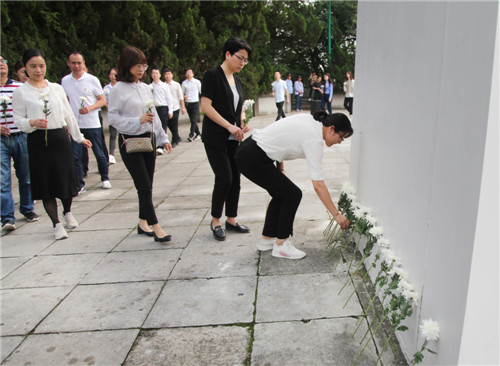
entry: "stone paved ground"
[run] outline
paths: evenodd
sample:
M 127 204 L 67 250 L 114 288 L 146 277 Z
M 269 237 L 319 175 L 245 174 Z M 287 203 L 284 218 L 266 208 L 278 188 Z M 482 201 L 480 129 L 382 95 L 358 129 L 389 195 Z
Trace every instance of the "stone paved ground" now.
M 69 232 L 69 239 L 54 241 L 50 222 L 39 201 L 35 206 L 41 220 L 33 224 L 17 218 L 18 229 L 1 237 L 1 361 L 7 365 L 337 365 L 352 365 L 360 349 L 359 340 L 366 329 L 366 321 L 353 339 L 351 335 L 362 310 L 358 295 L 354 297 L 344 309 L 343 304 L 354 288 L 349 284 L 339 297 L 338 291 L 348 278 L 343 267 L 334 268 L 335 261 L 327 261 L 323 231 L 329 221 L 327 212 L 315 194 L 307 174 L 306 161 L 294 161 L 286 164 L 286 173 L 305 193 L 296 219 L 294 244 L 308 254 L 303 260 L 289 261 L 271 257 L 270 252 L 259 253 L 255 247 L 262 227 L 268 194 L 243 177 L 239 220 L 251 228 L 251 234 L 229 233 L 226 242 L 215 242 L 209 228 L 211 194 L 213 178 L 201 141 L 187 143 L 188 125 L 182 124 L 180 130 L 184 140 L 170 155 L 158 156 L 153 199 L 160 222 L 173 237 L 172 243 L 160 244 L 136 232 L 138 206 L 135 188 L 119 156 L 117 164 L 110 166 L 111 190 L 101 190 L 95 162 L 92 155 L 86 193 L 74 199 L 73 212 L 81 226 Z M 342 183 L 348 178 L 350 144 L 348 140 L 325 151 L 324 164 L 327 184 L 336 200 Z M 382 339 L 375 339 L 364 352 L 359 364 L 374 365 Z M 274 114 L 253 118 L 253 128 L 263 127 L 274 121 Z M 405 363 L 388 351 L 382 356 L 385 365 Z

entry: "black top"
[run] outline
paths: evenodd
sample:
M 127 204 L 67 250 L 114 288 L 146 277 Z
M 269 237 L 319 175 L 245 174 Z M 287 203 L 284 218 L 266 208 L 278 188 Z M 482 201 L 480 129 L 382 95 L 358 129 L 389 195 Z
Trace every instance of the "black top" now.
M 233 93 L 222 68 L 220 65 L 207 71 L 204 76 L 202 82 L 202 88 L 201 95 L 211 100 L 214 108 L 221 116 L 231 123 L 241 127 L 241 115 L 244 97 L 243 96 L 243 90 L 241 81 L 236 74 L 234 76 L 236 87 L 240 97 L 235 112 L 234 104 Z M 213 121 L 205 114 L 203 121 L 202 132 L 202 139 L 205 144 L 216 149 L 225 149 L 226 143 L 230 134 L 228 130 Z

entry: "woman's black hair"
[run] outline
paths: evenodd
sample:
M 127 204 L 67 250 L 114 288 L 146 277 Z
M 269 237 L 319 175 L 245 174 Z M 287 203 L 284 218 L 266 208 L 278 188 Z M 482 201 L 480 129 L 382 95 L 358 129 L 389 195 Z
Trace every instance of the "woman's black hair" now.
M 22 61 L 17 61 L 14 67 L 15 72 L 17 73 L 18 70 L 24 67 L 24 65 Z
M 112 70 L 115 70 L 118 74 L 118 69 L 115 67 L 111 67 L 108 72 L 108 76 Z
M 224 62 L 225 58 L 226 52 L 229 52 L 231 56 L 232 55 L 242 49 L 246 50 L 249 58 L 252 52 L 252 48 L 251 47 L 246 40 L 240 38 L 234 37 L 230 37 L 225 43 L 222 49 L 222 62 Z
M 350 137 L 353 133 L 353 129 L 350 122 L 349 118 L 345 114 L 341 113 L 337 113 L 329 114 L 324 111 L 320 110 L 321 111 L 317 111 L 313 114 L 313 118 L 323 124 L 323 126 L 328 127 L 334 126 L 336 133 L 342 133 L 344 138 Z
M 119 60 L 118 68 L 118 72 L 116 77 L 118 81 L 131 82 L 135 82 L 135 76 L 131 74 L 130 69 L 134 66 L 138 64 L 146 64 L 147 62 L 146 58 L 143 52 L 139 49 L 135 47 L 131 46 L 126 46 L 122 51 Z
M 27 63 L 31 58 L 39 56 L 43 58 L 46 62 L 46 57 L 44 52 L 38 49 L 34 48 L 30 48 L 24 52 L 22 59 L 23 64 L 25 67 Z

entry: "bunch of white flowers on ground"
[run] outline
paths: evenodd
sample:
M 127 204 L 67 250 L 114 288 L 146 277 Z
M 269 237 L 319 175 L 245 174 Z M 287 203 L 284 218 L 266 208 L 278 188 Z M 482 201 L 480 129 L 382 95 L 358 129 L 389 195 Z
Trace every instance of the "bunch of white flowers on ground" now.
M 376 362 L 377 363 L 388 346 L 396 331 L 407 331 L 407 327 L 402 322 L 412 315 L 414 306 L 419 304 L 419 294 L 408 280 L 408 275 L 401 266 L 401 260 L 390 249 L 389 240 L 385 238 L 383 228 L 377 225 L 377 220 L 372 214 L 372 210 L 357 202 L 355 188 L 348 182 L 343 184 L 341 194 L 337 206 L 340 212 L 349 219 L 350 225 L 348 230 L 342 230 L 333 218 L 324 232 L 328 242 L 328 256 L 331 261 L 338 253 L 339 257 L 335 269 L 341 261 L 350 244 L 355 243 L 354 250 L 349 265 L 346 264 L 349 278 L 339 292 L 339 295 L 349 283 L 354 283 L 355 275 L 362 278 L 358 283 L 344 305 L 346 306 L 359 287 L 365 280 L 373 268 L 379 271 L 373 284 L 373 290 L 369 295 L 367 304 L 364 308 L 362 316 L 358 318 L 357 326 L 352 336 L 356 334 L 373 305 L 376 298 L 381 298 L 382 308 L 377 312 L 378 320 L 370 323 L 360 343 L 361 345 L 370 333 L 354 364 L 356 365 L 365 349 L 385 321 L 389 318 L 391 325 L 391 332 L 382 349 Z M 355 258 L 362 238 L 366 240 L 365 247 L 360 252 L 362 257 L 355 269 L 351 271 L 352 265 Z M 371 264 L 361 276 L 362 267 L 367 258 L 372 258 Z M 427 336 L 423 348 L 414 358 L 420 362 L 423 357 L 422 353 L 427 345 Z M 430 326 L 426 324 L 426 334 L 431 335 Z
M 253 116 L 253 108 L 255 101 L 251 99 L 248 99 L 244 101 L 243 105 L 243 109 L 245 113 L 245 119 L 244 123 L 245 125 L 249 123 L 250 120 Z

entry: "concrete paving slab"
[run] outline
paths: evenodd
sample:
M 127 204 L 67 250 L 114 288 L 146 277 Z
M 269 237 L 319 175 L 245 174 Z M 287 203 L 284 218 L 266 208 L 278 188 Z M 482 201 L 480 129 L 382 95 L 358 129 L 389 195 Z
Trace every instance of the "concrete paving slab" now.
M 358 346 L 366 327 L 357 332 L 354 339 L 350 338 L 356 327 L 356 318 L 339 318 L 337 319 L 315 320 L 306 323 L 302 322 L 291 322 L 259 324 L 255 325 L 251 364 L 255 366 L 272 365 L 280 366 L 285 365 L 289 366 L 320 365 L 342 366 L 353 365 L 362 347 Z M 377 358 L 376 350 L 373 344 L 369 344 L 363 353 L 359 361 L 358 365 L 374 365 Z
M 12 337 L 6 336 L 0 338 L 0 362 L 3 362 L 7 356 L 9 356 L 21 343 L 25 338 L 26 337 L 20 336 L 14 336 Z
M 129 233 L 129 229 L 124 229 L 120 230 L 103 230 L 98 233 L 91 235 L 87 232 L 80 232 L 76 231 L 71 233 L 67 239 L 63 240 L 58 240 L 40 253 L 42 255 L 71 254 L 98 253 L 105 253 L 109 252 L 119 244 Z
M 143 323 L 153 304 L 157 298 L 164 282 L 135 282 L 129 283 L 90 285 L 78 285 L 71 293 L 36 329 L 36 333 L 62 332 L 139 328 Z
M 170 195 L 173 196 L 184 196 L 211 195 L 213 190 L 213 185 L 211 184 L 197 184 L 199 185 L 195 185 L 185 186 L 185 185 L 177 187 L 176 188 Z M 208 176 L 206 180 L 211 180 Z
M 19 267 L 24 263 L 28 261 L 31 257 L 13 257 L 11 258 L 0 258 L 0 279 L 2 279 L 9 274 Z
M 258 254 L 254 247 L 244 243 L 235 243 L 228 240 L 222 242 L 216 241 L 213 237 L 211 232 L 199 230 L 195 235 L 180 257 L 179 263 L 175 267 L 169 279 L 211 278 L 216 277 L 241 276 L 250 276 L 256 274 L 256 266 L 258 259 Z
M 236 326 L 227 326 L 223 327 L 209 327 L 166 329 L 141 332 L 138 339 L 126 360 L 123 366 L 144 365 L 170 365 L 225 366 L 244 365 L 247 358 L 250 339 L 250 333 L 247 328 Z
M 362 311 L 359 303 L 352 301 L 343 309 L 343 305 L 354 288 L 348 285 L 341 295 L 337 294 L 345 282 L 345 277 L 328 274 L 309 274 L 264 276 L 260 276 L 258 286 L 256 322 L 262 322 L 296 320 L 354 316 L 360 315 Z
M 31 257 L 36 255 L 51 245 L 55 240 L 52 230 L 51 235 L 47 233 L 32 234 L 34 233 L 26 234 L 19 234 L 15 235 L 11 234 L 2 237 L 1 242 L 1 249 L 0 253 L 2 258 L 9 257 Z
M 90 201 L 95 200 L 113 200 L 121 196 L 127 192 L 131 189 L 130 187 L 122 188 L 113 187 L 112 189 L 101 189 L 101 183 L 95 188 L 90 188 L 86 187 L 87 191 L 80 196 L 79 197 L 80 200 Z
M 29 223 L 25 223 L 21 220 L 16 220 L 15 224 L 16 224 L 17 229 L 8 233 L 8 235 L 5 235 L 5 230 L 1 230 L 4 235 L 2 235 L 2 241 L 8 236 L 13 236 L 31 234 L 35 233 L 42 234 L 53 234 L 53 226 L 51 221 L 47 215 L 40 215 L 39 221 Z
M 2 281 L 2 288 L 8 288 L 60 286 L 67 286 L 76 285 L 105 255 L 103 252 L 98 254 L 57 255 L 55 256 L 41 256 L 33 258 L 22 266 L 7 276 Z
M 110 229 L 123 229 L 132 228 L 138 224 L 138 212 L 123 212 L 121 213 L 98 213 L 90 217 L 83 223 L 78 226 L 74 231 L 98 231 Z
M 295 261 L 289 260 L 284 260 L 277 258 L 271 256 L 271 251 L 262 252 L 261 257 L 259 274 L 263 276 L 271 275 L 284 274 L 325 273 L 333 273 L 341 275 L 344 274 L 339 267 L 336 271 L 334 268 L 336 262 L 339 258 L 339 254 L 330 262 L 325 255 L 325 244 L 321 242 L 309 242 L 305 243 L 298 240 L 293 242 L 297 248 L 306 252 L 306 257 L 300 260 Z
M 132 230 L 129 234 L 113 251 L 129 251 L 148 250 L 171 249 L 177 249 L 186 247 L 196 231 L 198 230 L 198 226 L 194 225 L 190 226 L 171 226 L 163 225 L 162 221 L 162 226 L 167 233 L 172 236 L 172 241 L 163 243 L 154 241 L 154 238 L 142 234 L 138 235 L 136 229 Z
M 74 199 L 72 205 L 72 214 L 94 214 L 99 212 L 109 205 L 109 204 L 117 201 L 113 200 L 106 200 L 90 201 L 86 201 L 84 197 L 85 193 L 82 196 L 78 196 L 79 199 Z M 59 208 L 59 212 L 61 212 L 62 208 Z
M 183 196 L 174 196 L 170 195 L 158 206 L 156 207 L 156 211 L 173 210 L 192 209 L 207 208 L 207 209 L 211 207 L 211 195 Z
M 110 201 L 110 203 L 99 212 L 101 213 L 114 213 L 133 212 L 137 213 L 139 209 L 138 199 L 136 198 L 137 199 L 118 200 Z
M 2 322 L 0 325 L 0 331 L 2 336 L 15 335 L 25 335 L 32 331 L 49 312 L 71 291 L 73 287 L 68 286 L 64 287 L 37 288 L 29 289 L 4 289 L 1 291 L 2 303 Z
M 256 283 L 256 277 L 230 277 L 226 278 L 168 281 L 159 298 L 148 317 L 144 325 L 145 328 L 175 327 L 245 323 L 252 323 L 253 317 Z
M 173 211 L 160 211 L 156 212 L 157 217 L 162 226 L 169 227 L 178 226 L 182 226 L 199 225 L 201 221 L 205 216 L 209 210 L 206 208 L 196 208 L 194 209 L 185 209 Z
M 109 254 L 95 267 L 91 270 L 81 282 L 83 284 L 114 283 L 138 281 L 151 281 L 166 280 L 177 262 L 182 250 L 178 249 L 172 249 L 168 250 L 153 250 L 133 252 L 114 252 Z
M 45 366 L 49 365 L 53 366 L 62 365 L 104 365 L 109 366 L 122 364 L 138 333 L 138 329 L 132 329 L 128 330 L 122 330 L 95 332 L 71 333 L 67 333 L 40 335 L 30 335 L 22 344 L 5 362 L 6 365 L 34 365 Z

